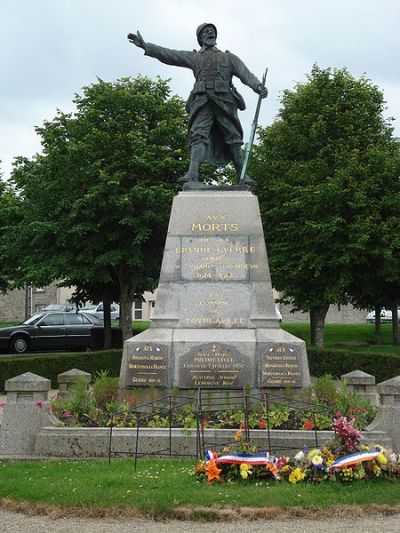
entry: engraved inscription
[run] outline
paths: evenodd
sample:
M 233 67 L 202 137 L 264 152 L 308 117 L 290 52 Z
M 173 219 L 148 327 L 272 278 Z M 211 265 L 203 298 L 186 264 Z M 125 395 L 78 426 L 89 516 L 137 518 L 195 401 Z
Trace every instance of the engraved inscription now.
M 250 383 L 250 366 L 248 357 L 240 353 L 237 348 L 225 344 L 213 343 L 209 343 L 194 348 L 187 354 L 181 357 L 179 361 L 179 386 L 185 388 L 240 388 Z
M 294 346 L 281 344 L 272 344 L 267 346 L 262 355 L 261 362 L 261 387 L 283 387 L 287 386 L 300 387 L 302 380 L 301 370 L 299 362 L 297 350 Z
M 131 386 L 168 386 L 168 347 L 154 343 L 138 343 L 133 345 L 133 351 L 128 357 L 127 382 Z
M 246 236 L 229 237 L 229 238 L 214 236 L 209 238 L 191 237 L 183 237 L 181 245 L 175 248 L 176 255 L 179 256 L 182 279 L 189 281 L 244 281 L 248 279 L 250 272 L 259 270 L 260 266 L 256 259 L 256 247 L 249 244 L 249 238 Z

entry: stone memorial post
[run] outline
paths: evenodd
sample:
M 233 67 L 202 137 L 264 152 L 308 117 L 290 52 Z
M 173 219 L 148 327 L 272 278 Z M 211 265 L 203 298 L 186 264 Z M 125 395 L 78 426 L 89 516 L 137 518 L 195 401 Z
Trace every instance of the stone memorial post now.
M 380 383 L 377 386 L 377 391 L 379 395 L 379 404 L 377 408 L 377 413 L 375 418 L 367 428 L 370 431 L 384 431 L 392 438 L 393 448 L 396 452 L 400 453 L 400 375 Z
M 54 417 L 48 413 L 49 402 L 48 399 L 48 392 L 51 386 L 50 380 L 29 372 L 5 381 L 5 389 L 7 393 L 7 399 L 0 431 L 0 454 L 5 455 L 33 455 L 36 436 L 41 427 L 46 426 L 54 425 L 55 421 Z
M 375 377 L 360 370 L 356 370 L 345 374 L 341 376 L 341 380 L 345 382 L 349 391 L 349 392 L 358 394 L 362 399 L 370 401 L 374 405 L 378 405 L 378 398 L 375 381 Z
M 92 374 L 74 368 L 58 375 L 58 379 L 59 389 L 58 396 L 63 397 L 68 396 L 76 383 L 77 383 L 78 379 L 83 379 L 86 383 L 88 387 L 92 378 Z

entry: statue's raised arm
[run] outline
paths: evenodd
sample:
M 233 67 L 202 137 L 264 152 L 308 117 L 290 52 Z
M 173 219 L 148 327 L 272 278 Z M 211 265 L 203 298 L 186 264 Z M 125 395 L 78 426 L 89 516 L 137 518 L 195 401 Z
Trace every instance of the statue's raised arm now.
M 244 100 L 233 85 L 232 80 L 233 76 L 238 77 L 243 83 L 251 88 L 263 98 L 267 96 L 267 89 L 263 87 L 260 81 L 244 64 L 238 57 L 228 51 L 223 52 L 216 47 L 217 29 L 214 24 L 204 23 L 197 28 L 197 39 L 201 50 L 185 51 L 175 50 L 145 42 L 140 32 L 127 34 L 129 41 L 136 46 L 144 49 L 146 55 L 157 59 L 165 64 L 189 68 L 193 71 L 196 81 L 188 99 L 186 106 L 189 116 L 189 142 L 191 154 L 190 168 L 179 181 L 186 183 L 185 188 L 201 188 L 206 187 L 199 180 L 199 165 L 204 162 L 220 166 L 232 161 L 241 184 L 252 186 L 256 183 L 246 175 L 241 178 L 243 133 L 237 111 L 245 109 Z
M 145 49 L 145 42 L 142 36 L 138 30 L 137 33 L 138 34 L 130 33 L 127 35 L 128 39 L 131 43 L 140 48 Z

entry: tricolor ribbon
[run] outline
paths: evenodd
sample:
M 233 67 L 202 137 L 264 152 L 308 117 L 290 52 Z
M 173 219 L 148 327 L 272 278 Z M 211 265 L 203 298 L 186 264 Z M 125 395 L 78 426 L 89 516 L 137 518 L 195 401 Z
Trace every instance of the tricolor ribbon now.
M 215 460 L 217 463 L 224 464 L 244 464 L 256 466 L 257 465 L 265 465 L 270 464 L 276 466 L 277 458 L 271 455 L 267 452 L 258 453 L 256 454 L 234 453 L 227 454 L 220 457 L 218 457 L 217 453 L 213 450 L 208 450 L 206 453 L 207 461 Z M 278 473 L 278 469 L 272 469 L 271 467 L 271 472 L 274 477 L 279 480 L 280 478 Z
M 333 470 L 337 470 L 342 468 L 347 467 L 366 461 L 370 461 L 375 459 L 381 452 L 379 451 L 366 451 L 364 452 L 359 452 L 345 456 L 339 459 L 338 459 L 327 468 L 326 471 L 329 472 Z

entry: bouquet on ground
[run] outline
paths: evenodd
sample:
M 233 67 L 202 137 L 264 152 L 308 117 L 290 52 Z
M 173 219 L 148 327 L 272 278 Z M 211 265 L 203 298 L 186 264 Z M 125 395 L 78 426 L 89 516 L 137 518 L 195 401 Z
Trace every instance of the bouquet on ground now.
M 348 482 L 356 480 L 379 478 L 400 478 L 400 455 L 386 450 L 380 446 L 370 447 L 362 441 L 361 434 L 355 426 L 354 421 L 342 416 L 333 419 L 332 428 L 335 436 L 321 448 L 309 449 L 305 447 L 292 458 L 284 456 L 274 456 L 266 452 L 260 452 L 243 438 L 243 427 L 236 434 L 234 444 L 225 448 L 219 456 L 213 449 L 207 452 L 206 460 L 198 463 L 195 468 L 195 475 L 200 479 L 206 480 L 210 483 L 240 480 L 262 480 L 267 479 L 286 480 L 293 484 L 305 481 L 319 483 L 326 480 Z

